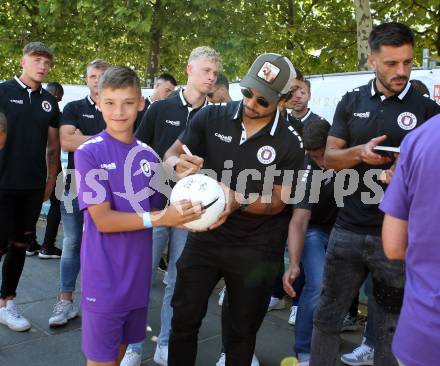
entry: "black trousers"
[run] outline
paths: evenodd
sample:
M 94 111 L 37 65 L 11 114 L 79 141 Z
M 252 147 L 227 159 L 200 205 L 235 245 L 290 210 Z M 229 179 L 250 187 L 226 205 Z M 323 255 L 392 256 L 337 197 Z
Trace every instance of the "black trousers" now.
M 55 189 L 50 196 L 50 207 L 47 216 L 46 228 L 45 233 L 43 244 L 42 244 L 44 248 L 49 249 L 53 248 L 55 246 L 56 236 L 57 238 L 58 229 L 61 219 L 61 212 L 60 208 L 61 202 L 56 198 L 55 193 Z
M 2 269 L 2 281 L 0 293 L 0 298 L 5 298 L 9 296 L 16 296 L 16 291 L 23 268 L 25 260 L 25 251 L 32 238 L 36 223 L 38 219 L 44 193 L 43 189 L 35 190 L 0 190 L 0 259 L 2 254 L 6 253 Z
M 173 308 L 172 328 L 169 341 L 168 366 L 188 366 L 195 365 L 197 350 L 197 339 L 200 326 L 206 314 L 209 297 L 220 278 L 223 277 L 227 288 L 227 294 L 222 309 L 222 321 L 223 343 L 226 355 L 226 366 L 250 366 L 255 347 L 256 335 L 267 311 L 275 279 L 283 265 L 283 253 L 277 253 L 269 251 L 270 243 L 265 246 L 251 246 L 242 244 L 202 242 L 195 239 L 190 234 L 183 252 L 177 263 L 177 276 L 174 294 L 171 304 Z

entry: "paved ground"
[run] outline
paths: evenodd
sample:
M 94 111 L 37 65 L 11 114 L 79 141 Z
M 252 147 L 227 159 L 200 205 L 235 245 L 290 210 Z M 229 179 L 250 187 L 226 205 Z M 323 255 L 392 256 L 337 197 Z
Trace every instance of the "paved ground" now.
M 79 318 L 72 321 L 65 327 L 57 329 L 48 328 L 48 319 L 51 313 L 57 295 L 59 278 L 59 260 L 41 260 L 35 256 L 27 258 L 22 278 L 18 290 L 17 301 L 23 309 L 23 313 L 32 322 L 32 329 L 28 332 L 20 333 L 11 331 L 5 327 L 0 325 L 0 366 L 77 366 L 85 364 L 80 348 L 81 323 Z M 292 355 L 293 333 L 293 327 L 286 322 L 289 314 L 287 309 L 268 313 L 258 334 L 256 350 L 261 366 L 278 366 L 283 358 Z M 214 366 L 217 360 L 221 342 L 220 315 L 221 308 L 217 305 L 218 297 L 216 292 L 211 297 L 207 316 L 204 321 L 199 337 L 199 349 L 197 361 L 197 366 Z M 155 339 L 158 333 L 160 320 L 160 307 L 163 291 L 162 276 L 158 275 L 153 287 L 149 316 L 149 327 L 145 344 L 142 364 L 151 366 L 156 365 L 152 360 L 155 347 Z M 359 342 L 361 336 L 360 331 L 348 334 L 344 334 L 341 351 L 346 352 Z M 39 221 L 38 226 L 38 236 L 41 240 L 44 228 L 44 221 Z M 60 243 L 61 231 L 57 246 L 61 247 Z

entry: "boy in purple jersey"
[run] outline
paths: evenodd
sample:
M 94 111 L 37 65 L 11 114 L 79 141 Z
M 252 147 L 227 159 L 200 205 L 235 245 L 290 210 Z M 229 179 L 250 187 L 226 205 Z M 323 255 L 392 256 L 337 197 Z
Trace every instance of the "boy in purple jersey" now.
M 188 201 L 181 201 L 161 211 L 152 211 L 160 206 L 161 195 L 150 187 L 160 163 L 156 153 L 147 145 L 134 138 L 132 133 L 137 114 L 144 106 L 139 80 L 135 72 L 126 67 L 111 67 L 101 76 L 99 84 L 99 105 L 106 123 L 106 129 L 79 147 L 75 153 L 75 165 L 77 172 L 79 209 L 84 210 L 84 229 L 81 248 L 82 292 L 81 298 L 82 310 L 82 348 L 89 366 L 101 365 L 117 366 L 122 358 L 127 344 L 142 341 L 145 337 L 151 269 L 152 226 L 179 226 L 200 217 L 202 210 L 200 204 L 192 204 Z
M 385 214 L 382 233 L 384 252 L 390 260 L 405 260 L 406 278 L 403 303 L 393 341 L 392 349 L 395 356 L 400 360 L 399 365 L 412 366 L 423 366 L 438 365 L 440 357 L 440 247 L 439 243 L 440 231 L 439 223 L 440 211 L 440 198 L 438 192 L 438 184 L 440 177 L 440 166 L 438 157 L 440 153 L 440 131 L 438 127 L 440 122 L 440 113 L 406 136 L 401 145 L 397 167 L 380 207 Z

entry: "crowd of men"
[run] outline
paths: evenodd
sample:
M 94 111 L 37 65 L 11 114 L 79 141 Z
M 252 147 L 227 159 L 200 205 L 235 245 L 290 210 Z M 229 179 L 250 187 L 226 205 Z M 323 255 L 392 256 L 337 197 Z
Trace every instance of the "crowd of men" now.
M 440 358 L 440 282 L 436 280 L 440 259 L 437 242 L 440 205 L 434 188 L 440 173 L 437 156 L 440 106 L 409 82 L 413 61 L 414 35 L 406 25 L 390 22 L 374 27 L 369 37 L 369 63 L 376 76 L 369 83 L 346 93 L 339 102 L 331 124 L 307 108 L 311 93 L 310 81 L 284 56 L 270 52 L 258 56 L 240 83 L 243 100 L 232 102 L 227 78 L 221 72 L 222 56 L 211 47 L 196 47 L 188 57 L 186 86 L 175 90 L 177 82 L 170 73 L 158 76 L 152 94 L 144 100 L 136 73 L 127 67 L 113 66 L 100 58 L 86 65 L 87 97 L 67 104 L 61 113 L 57 104 L 63 98 L 62 86 L 54 82 L 42 87 L 54 58 L 52 50 L 39 41 L 26 44 L 21 60 L 22 74 L 0 85 L 0 258 L 4 256 L 0 300 L 0 322 L 16 332 L 31 329 L 31 323 L 21 315 L 14 301 L 26 255 L 60 259 L 59 297 L 48 320 L 50 327 L 62 326 L 80 314 L 73 298 L 77 277 L 81 270 L 82 350 L 89 365 L 140 366 L 151 283 L 163 254 L 167 252 L 166 286 L 161 311 L 161 327 L 153 360 L 160 366 L 190 366 L 196 364 L 198 332 L 207 310 L 209 296 L 221 278 L 225 283 L 222 302 L 222 346 L 216 366 L 259 366 L 255 350 L 256 335 L 268 310 L 278 307 L 282 286 L 288 296 L 297 299 L 288 322 L 295 325 L 292 352 L 303 366 L 334 366 L 339 354 L 340 331 L 352 320 L 361 286 L 365 283 L 368 300 L 368 317 L 362 344 L 340 358 L 346 365 L 407 366 L 434 366 Z M 154 184 L 154 176 L 165 175 L 168 182 L 203 170 L 214 171 L 227 198 L 224 211 L 207 231 L 188 232 L 182 225 L 201 216 L 205 208 L 196 202 L 167 203 L 167 198 Z M 43 201 L 50 199 L 51 204 L 43 247 L 35 241 L 35 228 Z M 133 197 L 125 194 L 127 168 L 134 194 L 147 186 L 152 190 L 133 204 Z M 349 182 L 348 170 L 359 178 L 353 191 L 337 203 L 336 196 Z M 54 187 L 61 170 L 60 149 L 68 153 L 68 164 L 62 187 Z M 62 251 L 54 245 L 60 218 L 64 231 Z M 400 147 L 400 154 L 380 151 L 378 147 Z M 286 244 L 290 266 L 283 268 Z M 253 175 L 243 183 L 243 172 L 251 170 Z

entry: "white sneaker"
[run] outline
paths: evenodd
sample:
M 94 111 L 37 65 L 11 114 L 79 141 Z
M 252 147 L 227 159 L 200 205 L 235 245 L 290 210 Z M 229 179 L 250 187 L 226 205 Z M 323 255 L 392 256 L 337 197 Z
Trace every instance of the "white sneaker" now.
M 225 353 L 221 353 L 220 357 L 217 363 L 216 362 L 216 366 L 225 366 L 226 358 L 226 357 Z M 260 366 L 259 360 L 258 359 L 254 353 L 252 360 L 251 366 Z
M 168 364 L 168 345 L 166 345 L 162 346 L 158 344 L 156 347 L 155 353 L 154 356 L 154 362 L 162 366 L 167 366 Z
M 225 285 L 219 293 L 219 296 L 218 305 L 221 306 L 223 305 L 224 298 L 226 293 L 226 287 Z
M 30 329 L 31 325 L 28 320 L 21 315 L 18 308 L 15 304 L 14 300 L 8 300 L 5 307 L 0 308 L 0 323 L 8 326 L 11 330 L 18 331 L 26 331 Z
M 286 303 L 284 299 L 285 298 L 280 299 L 272 296 L 267 311 L 277 310 L 281 310 L 287 307 Z
M 289 316 L 288 323 L 291 325 L 295 325 L 296 321 L 298 306 L 293 305 L 291 308 L 291 311 Z
M 354 349 L 352 353 L 344 354 L 341 356 L 341 360 L 344 364 L 352 366 L 361 366 L 365 365 L 367 366 L 374 365 L 374 348 L 370 347 L 364 343 L 361 343 L 361 345 Z
M 226 358 L 225 352 L 224 354 L 223 351 L 220 355 L 220 357 L 217 363 L 216 362 L 216 366 L 225 366 Z
M 168 272 L 166 271 L 165 270 L 163 279 L 162 281 L 165 286 L 169 285 L 168 284 Z
M 55 305 L 52 315 L 49 320 L 49 326 L 53 327 L 67 324 L 68 321 L 78 316 L 78 309 L 73 303 L 73 301 L 63 300 L 59 300 Z
M 142 355 L 134 350 L 128 349 L 125 354 L 120 364 L 120 366 L 140 366 L 141 364 L 142 359 Z

